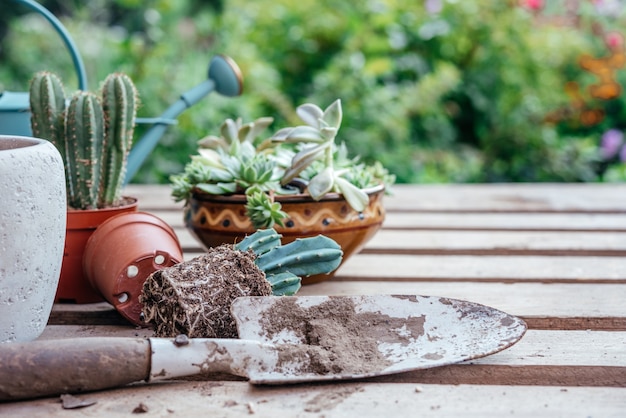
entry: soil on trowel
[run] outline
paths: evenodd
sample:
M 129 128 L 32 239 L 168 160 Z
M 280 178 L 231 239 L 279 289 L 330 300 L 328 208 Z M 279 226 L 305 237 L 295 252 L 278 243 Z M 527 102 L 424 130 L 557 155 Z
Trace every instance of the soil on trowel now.
M 286 330 L 293 332 L 300 339 L 301 345 L 290 344 L 279 347 L 279 364 L 291 369 L 295 363 L 301 365 L 294 372 L 298 374 L 311 373 L 321 375 L 331 374 L 358 375 L 379 371 L 392 364 L 378 349 L 380 342 L 398 342 L 399 337 L 396 330 L 406 326 L 408 321 L 414 330 L 423 324 L 423 318 L 394 318 L 376 313 L 367 312 L 357 313 L 353 302 L 348 299 L 331 297 L 327 302 L 309 307 L 302 307 L 292 298 L 278 298 L 271 308 L 263 312 L 260 321 L 266 337 L 271 340 Z
M 153 272 L 145 282 L 140 300 L 143 306 L 144 322 L 154 325 L 156 337 L 175 337 L 183 333 L 192 338 L 238 338 L 236 325 L 230 310 L 231 304 L 234 299 L 241 296 L 267 296 L 272 294 L 271 286 L 265 277 L 265 273 L 254 264 L 255 255 L 252 251 L 244 252 L 234 249 L 230 244 L 208 249 L 206 254 L 185 262 Z

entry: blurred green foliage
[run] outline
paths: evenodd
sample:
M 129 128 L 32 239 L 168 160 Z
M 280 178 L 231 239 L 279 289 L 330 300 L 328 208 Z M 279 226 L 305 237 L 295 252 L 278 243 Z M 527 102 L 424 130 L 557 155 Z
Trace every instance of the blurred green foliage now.
M 264 115 L 275 117 L 274 128 L 295 124 L 295 106 L 310 101 L 324 107 L 341 97 L 344 110 L 341 138 L 353 153 L 368 161 L 379 160 L 396 175 L 399 182 L 589 181 L 625 179 L 623 167 L 599 163 L 598 143 L 604 130 L 626 128 L 624 96 L 605 101 L 586 97 L 586 105 L 603 110 L 603 120 L 593 125 L 581 124 L 565 87 L 568 82 L 576 81 L 583 91 L 596 80 L 577 63 L 582 53 L 597 57 L 607 54 L 607 47 L 596 28 L 608 31 L 625 23 L 621 12 L 605 13 L 585 1 L 573 12 L 575 24 L 556 22 L 557 18 L 572 17 L 565 0 L 549 1 L 540 13 L 521 6 L 519 1 L 482 0 L 371 0 L 356 2 L 344 0 L 146 0 L 97 0 L 86 2 L 56 0 L 41 2 L 58 16 L 76 41 L 87 67 L 90 84 L 115 71 L 124 71 L 134 79 L 141 96 L 140 117 L 158 116 L 185 91 L 205 79 L 209 58 L 221 52 L 232 57 L 240 66 L 245 79 L 243 96 L 229 99 L 213 94 L 180 116 L 178 125 L 171 127 L 133 181 L 140 182 L 167 182 L 169 174 L 181 172 L 196 148 L 196 140 L 217 131 L 224 118 L 241 116 L 246 123 Z M 62 43 L 45 20 L 9 0 L 0 0 L 0 21 L 6 25 L 0 32 L 0 86 L 13 91 L 25 91 L 32 73 L 45 68 L 62 74 L 71 90 L 76 84 L 73 68 Z M 624 71 L 615 72 L 620 85 L 626 82 Z M 552 114 L 566 115 L 551 121 L 545 119 Z M 139 126 L 138 137 L 148 127 Z

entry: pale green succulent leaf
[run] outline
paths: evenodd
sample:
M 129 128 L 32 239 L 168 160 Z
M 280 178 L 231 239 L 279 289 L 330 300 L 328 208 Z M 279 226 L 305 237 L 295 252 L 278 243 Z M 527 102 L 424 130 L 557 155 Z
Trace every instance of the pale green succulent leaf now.
M 223 165 L 221 161 L 221 156 L 215 150 L 206 148 L 202 148 L 198 150 L 199 155 L 191 157 L 192 161 L 200 161 L 204 164 L 209 166 L 221 168 Z
M 210 149 L 228 149 L 228 143 L 222 138 L 214 135 L 210 135 L 198 141 L 198 145 L 201 149 L 205 148 Z
M 297 153 L 293 158 L 290 167 L 285 172 L 281 181 L 282 184 L 287 184 L 301 173 L 305 169 L 322 156 L 326 146 L 322 145 L 305 148 Z
M 335 137 L 338 131 L 338 129 L 333 127 L 328 126 L 320 129 L 322 136 L 328 140 L 332 141 Z
M 324 139 L 319 130 L 309 126 L 304 125 L 290 128 L 284 128 L 275 133 L 271 139 L 276 142 L 285 142 L 289 143 L 306 142 L 323 142 Z
M 315 128 L 319 127 L 319 120 L 323 118 L 324 113 L 321 108 L 314 104 L 307 103 L 297 107 L 296 112 L 300 118 L 304 122 L 308 125 Z
M 323 114 L 322 118 L 327 125 L 336 129 L 339 129 L 342 121 L 342 111 L 341 102 L 339 98 L 326 108 Z
M 255 138 L 273 122 L 275 118 L 269 117 L 261 117 L 254 121 L 251 129 L 249 134 L 250 136 L 249 140 L 251 141 Z
M 311 197 L 315 200 L 319 200 L 325 195 L 332 190 L 334 183 L 333 169 L 330 167 L 328 167 L 311 179 L 308 185 L 307 189 Z
M 220 128 L 220 132 L 223 138 L 224 138 L 230 143 L 236 142 L 236 140 L 238 137 L 238 132 L 239 128 L 236 122 L 230 118 L 225 120 L 222 124 Z
M 253 123 L 249 123 L 242 126 L 238 129 L 237 137 L 240 142 L 251 141 L 251 137 L 250 133 L 251 133 L 253 127 Z
M 361 212 L 365 210 L 369 203 L 369 198 L 367 194 L 363 191 L 345 179 L 341 177 L 335 177 L 334 182 L 339 191 L 343 196 L 351 207 L 357 212 Z
M 213 184 L 207 183 L 203 183 L 196 185 L 197 189 L 206 193 L 211 194 L 218 195 L 230 193 L 234 193 L 236 190 L 236 183 L 219 183 Z

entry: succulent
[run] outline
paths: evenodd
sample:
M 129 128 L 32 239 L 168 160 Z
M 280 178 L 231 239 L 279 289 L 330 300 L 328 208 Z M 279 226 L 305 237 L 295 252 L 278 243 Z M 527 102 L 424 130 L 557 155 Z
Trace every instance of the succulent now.
M 299 238 L 285 245 L 281 245 L 281 235 L 271 229 L 259 230 L 240 241 L 234 248 L 241 251 L 252 250 L 257 256 L 255 263 L 265 274 L 272 287 L 272 294 L 277 295 L 293 295 L 300 289 L 301 277 L 306 277 L 318 274 L 329 274 L 339 266 L 343 254 L 340 246 L 333 240 L 322 235 L 306 238 Z
M 136 89 L 129 77 L 121 73 L 110 74 L 104 81 L 98 95 L 88 91 L 77 91 L 67 100 L 64 94 L 64 88 L 58 76 L 49 72 L 39 72 L 33 78 L 30 87 L 31 124 L 34 136 L 49 140 L 55 145 L 63 157 L 66 173 L 68 205 L 75 209 L 89 209 L 113 206 L 119 203 L 126 167 L 127 157 L 131 147 L 138 99 Z
M 237 328 L 231 312 L 231 304 L 237 297 L 246 296 L 294 295 L 299 289 L 302 276 L 331 272 L 339 266 L 343 255 L 341 248 L 334 240 L 321 235 L 297 240 L 281 246 L 280 236 L 273 228 L 252 233 L 236 245 L 226 244 L 211 248 L 204 254 L 187 261 L 155 271 L 144 282 L 139 300 L 142 305 L 142 312 L 146 322 L 154 325 L 156 337 L 174 337 L 182 333 L 192 338 L 237 338 Z
M 342 119 L 341 101 L 337 100 L 324 110 L 311 103 L 300 105 L 296 110 L 304 125 L 280 129 L 269 138 L 259 139 L 259 135 L 274 121 L 266 116 L 248 124 L 228 119 L 222 124 L 219 137 L 211 135 L 199 141 L 198 155 L 192 156 L 183 173 L 171 176 L 172 194 L 176 201 L 188 201 L 194 192 L 198 191 L 212 194 L 229 194 L 242 193 L 247 196 L 246 213 L 256 229 L 273 227 L 275 223 L 283 227 L 282 220 L 288 216 L 274 198 L 278 195 L 308 193 L 314 200 L 319 200 L 330 191 L 340 193 L 355 211 L 363 211 L 370 200 L 364 189 L 383 184 L 390 186 L 396 179 L 379 163 L 369 166 L 359 162 L 358 158 L 349 159 L 345 144 L 336 145 L 335 141 Z

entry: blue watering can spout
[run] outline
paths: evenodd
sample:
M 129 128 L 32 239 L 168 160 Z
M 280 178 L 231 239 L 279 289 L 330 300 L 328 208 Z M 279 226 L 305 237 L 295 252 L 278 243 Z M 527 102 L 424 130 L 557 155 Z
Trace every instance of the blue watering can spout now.
M 243 78 L 239 69 L 235 62 L 227 56 L 217 55 L 210 62 L 208 73 L 208 79 L 186 92 L 157 119 L 139 119 L 138 123 L 155 123 L 151 129 L 134 144 L 129 155 L 125 183 L 129 182 L 136 173 L 146 158 L 150 154 L 169 125 L 176 123 L 175 119 L 185 110 L 194 105 L 211 92 L 215 91 L 225 96 L 237 96 L 241 94 L 243 86 Z
M 235 62 L 229 57 L 222 55 L 217 55 L 211 59 L 208 71 L 208 79 L 186 92 L 158 118 L 137 118 L 137 123 L 144 123 L 154 125 L 133 146 L 129 155 L 125 184 L 129 182 L 155 147 L 169 125 L 176 124 L 176 118 L 185 110 L 192 106 L 213 91 L 225 96 L 231 97 L 241 95 L 243 86 L 243 78 L 240 70 Z M 8 135 L 31 136 L 29 94 L 25 92 L 6 92 L 0 92 L 0 134 Z M 87 79 L 84 65 L 76 47 L 69 34 L 58 19 L 44 7 L 32 0 L 12 0 L 32 9 L 46 18 L 62 38 L 71 55 L 78 78 L 79 90 L 87 90 Z

